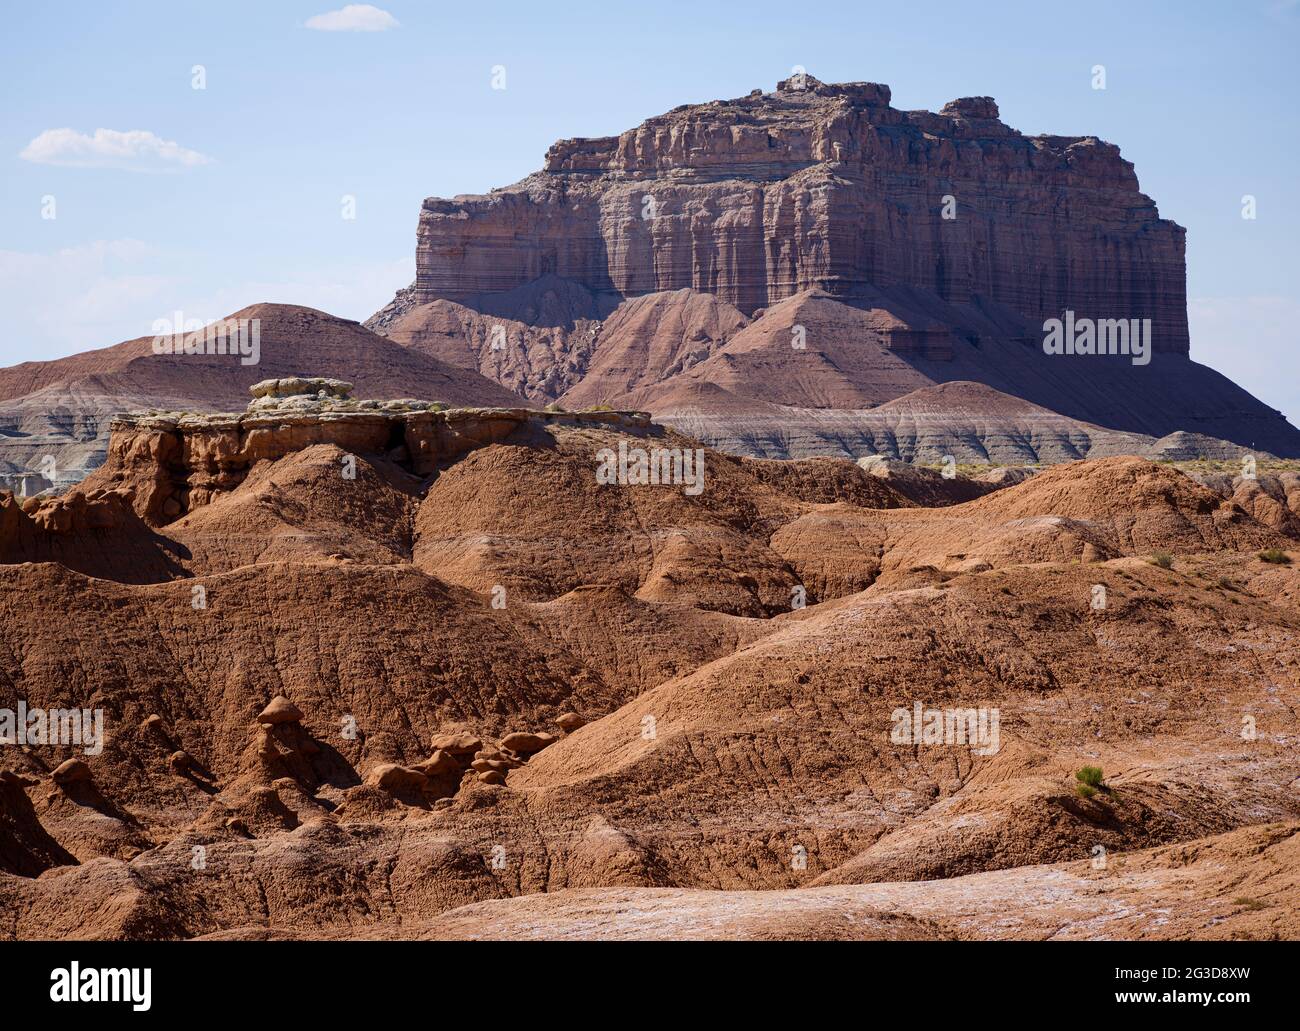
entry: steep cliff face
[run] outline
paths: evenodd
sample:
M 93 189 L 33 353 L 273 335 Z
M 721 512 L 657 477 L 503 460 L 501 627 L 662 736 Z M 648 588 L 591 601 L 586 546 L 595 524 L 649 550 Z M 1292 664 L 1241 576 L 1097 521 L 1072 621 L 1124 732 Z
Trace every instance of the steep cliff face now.
M 523 429 L 557 425 L 649 428 L 648 414 L 627 412 L 550 413 L 521 408 L 437 410 L 424 402 L 389 402 L 387 407 L 346 407 L 328 400 L 302 405 L 203 415 L 178 413 L 130 414 L 114 418 L 107 460 L 83 485 L 93 491 L 126 497 L 141 520 L 152 526 L 163 526 L 238 489 L 255 465 L 318 445 L 328 445 L 346 454 L 382 457 L 396 469 L 424 478 L 443 464 L 477 448 L 502 441 Z
M 1021 313 L 1031 327 L 1070 308 L 1083 318 L 1150 318 L 1155 351 L 1188 353 L 1183 228 L 1161 217 L 1117 147 L 1092 137 L 1025 136 L 1002 123 L 991 98 L 964 98 L 936 113 L 891 108 L 889 87 L 868 83 L 828 85 L 808 77 L 779 84 L 776 92 L 677 108 L 615 138 L 563 140 L 550 149 L 543 170 L 490 195 L 425 200 L 420 216 L 414 305 L 442 299 L 472 304 L 478 296 L 515 290 L 543 276 L 559 276 L 613 299 L 684 288 L 714 294 L 748 314 L 814 286 L 849 298 L 865 288 L 914 287 L 955 305 L 988 299 Z

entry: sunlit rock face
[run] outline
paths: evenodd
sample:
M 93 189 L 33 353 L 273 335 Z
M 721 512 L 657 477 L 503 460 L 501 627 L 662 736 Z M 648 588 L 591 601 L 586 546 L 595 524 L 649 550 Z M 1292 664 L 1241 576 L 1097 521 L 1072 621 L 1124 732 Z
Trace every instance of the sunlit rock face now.
M 1134 169 L 1115 146 L 1088 136 L 1025 136 L 1003 123 L 991 97 L 962 98 L 936 112 L 895 110 L 887 86 L 872 83 L 824 84 L 808 76 L 735 100 L 682 106 L 612 138 L 561 140 L 548 151 L 542 171 L 488 195 L 425 200 L 420 214 L 414 304 L 446 299 L 469 304 L 551 275 L 583 285 L 597 295 L 618 298 L 685 288 L 714 294 L 748 314 L 814 286 L 847 297 L 862 289 L 915 288 L 957 305 L 984 298 L 1012 309 L 1033 326 L 1069 307 L 1083 318 L 1151 318 L 1155 351 L 1187 354 L 1184 228 L 1159 217 L 1155 202 L 1140 192 Z

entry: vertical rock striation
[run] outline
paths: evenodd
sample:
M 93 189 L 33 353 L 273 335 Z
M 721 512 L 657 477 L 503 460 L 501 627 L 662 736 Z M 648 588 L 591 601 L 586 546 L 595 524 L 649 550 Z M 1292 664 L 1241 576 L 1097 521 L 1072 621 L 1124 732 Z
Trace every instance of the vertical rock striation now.
M 682 106 L 613 138 L 561 140 L 549 150 L 543 170 L 489 195 L 425 200 L 419 220 L 415 304 L 444 299 L 467 303 L 554 275 L 615 299 L 683 288 L 714 294 L 748 314 L 814 286 L 849 299 L 864 288 L 924 290 L 951 304 L 995 302 L 1024 315 L 1030 328 L 1070 307 L 1080 318 L 1151 318 L 1155 351 L 1187 354 L 1185 229 L 1160 216 L 1117 147 L 1090 136 L 1026 136 L 1004 124 L 991 97 L 962 98 L 936 112 L 895 110 L 887 86 L 869 83 L 825 84 L 806 76 L 736 100 Z

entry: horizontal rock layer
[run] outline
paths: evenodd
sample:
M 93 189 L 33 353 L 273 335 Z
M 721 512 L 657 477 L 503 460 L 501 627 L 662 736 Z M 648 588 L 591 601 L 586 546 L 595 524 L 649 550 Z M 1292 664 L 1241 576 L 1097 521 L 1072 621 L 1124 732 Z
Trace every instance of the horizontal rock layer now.
M 1133 167 L 1114 146 L 1091 136 L 1025 136 L 1002 123 L 990 98 L 964 98 L 936 113 L 893 109 L 888 87 L 866 83 L 826 85 L 810 78 L 780 84 L 777 92 L 678 108 L 613 138 L 559 141 L 549 152 L 543 170 L 490 195 L 425 200 L 419 219 L 415 304 L 442 298 L 467 303 L 554 274 L 615 298 L 685 288 L 716 294 L 747 313 L 814 286 L 850 296 L 862 286 L 922 288 L 956 304 L 986 297 L 1012 308 L 1034 325 L 1069 308 L 1083 318 L 1151 318 L 1156 351 L 1187 353 L 1184 228 L 1159 217 L 1155 203 L 1140 192 Z
M 137 514 L 151 525 L 163 525 L 239 487 L 256 462 L 277 459 L 319 444 L 330 444 L 350 454 L 381 455 L 416 476 L 428 476 L 441 464 L 482 446 L 502 441 L 529 423 L 649 427 L 649 415 L 631 412 L 545 413 L 528 409 L 388 410 L 332 410 L 328 402 L 312 410 L 201 415 L 132 414 L 113 420 L 107 463 L 99 476 L 107 482 L 130 485 Z

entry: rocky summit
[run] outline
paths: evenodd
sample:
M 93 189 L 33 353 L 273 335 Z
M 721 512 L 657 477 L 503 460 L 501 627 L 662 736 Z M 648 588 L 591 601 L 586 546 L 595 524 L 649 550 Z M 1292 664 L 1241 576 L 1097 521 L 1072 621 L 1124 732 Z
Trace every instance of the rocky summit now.
M 612 138 L 561 140 L 548 151 L 542 171 L 486 196 L 424 201 L 418 227 L 416 303 L 508 292 L 550 274 L 619 298 L 684 288 L 714 294 L 747 315 L 816 286 L 843 297 L 864 289 L 913 288 L 952 305 L 990 301 L 1037 324 L 1069 307 L 1084 316 L 1152 319 L 1157 349 L 1182 355 L 1188 351 L 1183 228 L 1161 217 L 1117 147 L 1091 136 L 1025 136 L 1003 123 L 992 98 L 959 98 L 935 113 L 894 109 L 889 86 L 873 83 L 824 84 L 807 74 L 739 99 L 679 107 Z M 898 326 L 893 344 L 901 350 L 919 349 L 916 327 Z
M 1092 136 L 1025 135 L 1004 123 L 991 97 L 960 97 L 936 112 L 896 110 L 888 86 L 861 82 L 830 85 L 804 74 L 733 100 L 681 106 L 612 138 L 559 140 L 534 175 L 484 195 L 424 200 L 417 222 L 416 280 L 366 326 L 420 352 L 490 378 L 535 401 L 639 407 L 718 446 L 746 454 L 791 457 L 880 453 L 914 460 L 930 453 L 882 440 L 866 410 L 939 384 L 977 382 L 1073 421 L 1157 439 L 1179 431 L 1289 457 L 1300 457 L 1300 433 L 1277 412 L 1189 357 L 1184 228 L 1161 216 L 1117 146 Z M 1120 353 L 1044 353 L 1046 322 L 1065 318 L 1073 325 L 1124 326 Z M 973 449 L 998 462 L 997 439 L 1015 433 L 993 415 Z M 1031 459 L 1049 462 L 1074 455 L 1059 437 Z M 941 454 L 970 449 L 971 440 L 939 443 Z

